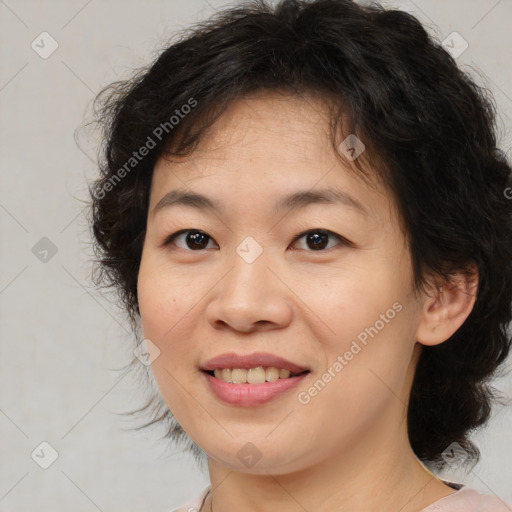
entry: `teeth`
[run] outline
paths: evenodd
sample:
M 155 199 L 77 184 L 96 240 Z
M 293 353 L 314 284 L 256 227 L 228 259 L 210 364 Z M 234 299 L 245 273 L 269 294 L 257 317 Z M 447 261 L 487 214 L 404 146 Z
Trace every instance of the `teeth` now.
M 265 375 L 266 381 L 272 382 L 278 380 L 279 378 L 279 369 L 275 367 L 267 367 L 266 370 Z
M 285 379 L 283 378 L 288 378 L 290 375 L 290 371 L 286 369 L 280 369 L 279 373 L 279 377 Z
M 257 368 L 245 369 L 236 368 L 232 369 L 227 368 L 214 370 L 214 376 L 226 382 L 238 384 L 239 383 L 260 384 L 266 382 L 272 382 L 281 379 L 289 378 L 291 374 L 290 370 L 284 369 L 280 369 L 276 367 L 255 367 Z
M 233 383 L 242 383 L 246 382 L 247 373 L 247 369 L 233 369 L 231 373 L 231 378 Z
M 250 384 L 260 384 L 265 382 L 266 380 L 266 372 L 264 368 L 262 367 L 256 367 L 258 368 L 253 368 L 248 370 L 247 373 L 247 382 Z
M 218 373 L 214 374 L 218 377 L 221 378 L 227 382 L 232 382 L 231 375 L 231 369 L 222 369 L 221 371 L 221 375 L 220 377 L 216 374 Z M 214 372 L 219 372 L 219 370 L 214 370 L 216 371 Z

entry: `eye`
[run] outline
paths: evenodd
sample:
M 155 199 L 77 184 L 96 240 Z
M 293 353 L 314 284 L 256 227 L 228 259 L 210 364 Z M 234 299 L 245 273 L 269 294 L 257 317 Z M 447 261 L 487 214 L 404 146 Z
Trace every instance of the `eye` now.
M 215 247 L 208 247 L 209 242 L 213 240 L 208 234 L 196 229 L 183 229 L 167 237 L 161 247 L 165 247 L 173 243 L 179 248 L 187 250 L 198 251 Z M 334 247 L 329 245 L 329 237 L 334 237 L 341 242 L 334 245 L 351 245 L 349 241 L 333 232 L 325 229 L 314 229 L 302 233 L 295 237 L 292 243 L 293 244 L 304 237 L 307 246 L 313 251 L 322 251 Z M 176 241 L 181 241 L 181 245 Z
M 205 233 L 199 230 L 187 230 L 183 229 L 171 235 L 165 239 L 163 246 L 167 246 L 174 242 L 179 248 L 188 249 L 195 251 L 209 248 L 208 243 L 211 239 L 211 237 Z M 178 240 L 183 240 L 183 237 L 185 246 L 181 246 L 174 241 Z
M 334 246 L 327 247 L 329 244 L 328 240 L 331 235 L 336 238 L 341 242 L 334 245 L 350 245 L 350 242 L 339 235 L 328 230 L 320 229 L 313 229 L 315 230 L 310 230 L 299 235 L 294 239 L 293 243 L 303 238 L 305 239 L 306 246 L 311 248 L 313 252 L 314 251 L 320 251 L 332 248 Z

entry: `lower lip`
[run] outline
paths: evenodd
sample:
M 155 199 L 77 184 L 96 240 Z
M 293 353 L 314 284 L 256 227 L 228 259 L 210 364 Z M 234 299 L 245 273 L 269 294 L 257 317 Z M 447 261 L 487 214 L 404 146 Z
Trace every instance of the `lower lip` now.
M 238 384 L 228 383 L 205 372 L 203 373 L 213 393 L 221 400 L 232 405 L 247 407 L 251 407 L 261 405 L 294 388 L 309 374 L 307 373 L 297 376 L 259 384 Z

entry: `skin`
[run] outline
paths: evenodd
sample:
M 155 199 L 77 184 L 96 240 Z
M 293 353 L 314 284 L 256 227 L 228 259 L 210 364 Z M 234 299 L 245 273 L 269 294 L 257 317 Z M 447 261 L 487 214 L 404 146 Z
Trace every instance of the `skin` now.
M 185 431 L 206 454 L 213 491 L 202 509 L 223 512 L 231 510 L 267 511 L 277 506 L 283 512 L 342 510 L 413 512 L 453 492 L 417 460 L 408 441 L 406 421 L 407 400 L 421 346 L 442 343 L 461 326 L 473 307 L 477 283 L 454 275 L 455 287 L 432 277 L 432 291 L 443 285 L 441 293 L 414 293 L 411 258 L 391 195 L 383 186 L 369 186 L 335 156 L 330 145 L 326 107 L 320 100 L 260 92 L 232 103 L 191 156 L 157 161 L 152 182 L 147 227 L 138 282 L 138 296 L 144 335 L 161 351 L 151 366 L 163 399 Z M 256 351 L 271 352 L 312 370 L 300 387 L 258 407 L 238 407 L 220 402 L 210 390 L 198 368 L 207 360 L 224 352 L 250 353 Z M 298 402 L 298 393 L 308 390 L 349 347 L 358 334 L 374 324 L 397 302 L 403 307 L 307 405 Z M 368 213 L 364 215 L 344 204 L 313 204 L 277 215 L 271 210 L 276 199 L 298 190 L 315 190 L 326 187 L 341 189 L 359 201 Z M 155 205 L 171 190 L 183 188 L 223 202 L 225 210 L 213 213 L 180 204 L 154 211 Z M 165 238 L 181 229 L 200 230 L 209 236 L 207 249 L 198 250 L 186 244 L 186 233 L 164 247 Z M 327 248 L 317 251 L 305 236 L 294 242 L 294 237 L 309 229 L 327 229 L 351 242 L 330 235 Z M 235 250 L 248 235 L 254 238 L 264 251 L 253 263 L 247 263 Z M 262 456 L 250 469 L 236 455 L 250 441 Z

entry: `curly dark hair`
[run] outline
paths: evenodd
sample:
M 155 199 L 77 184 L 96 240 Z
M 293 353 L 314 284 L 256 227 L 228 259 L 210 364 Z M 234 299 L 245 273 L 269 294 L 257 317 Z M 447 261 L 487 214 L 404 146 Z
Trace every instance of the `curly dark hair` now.
M 137 279 L 145 233 L 152 173 L 156 161 L 164 155 L 190 154 L 211 125 L 233 101 L 258 90 L 272 90 L 294 95 L 313 95 L 332 103 L 332 141 L 334 148 L 342 116 L 349 121 L 349 130 L 366 144 L 365 159 L 357 159 L 357 172 L 378 174 L 395 199 L 412 257 L 415 291 L 424 286 L 428 275 L 436 274 L 449 280 L 455 271 L 469 272 L 475 265 L 479 275 L 476 302 L 466 321 L 448 340 L 436 346 L 423 347 L 414 378 L 408 410 L 408 434 L 413 451 L 427 465 L 443 467 L 442 452 L 453 442 L 459 443 L 476 462 L 480 451 L 469 438 L 473 430 L 487 423 L 498 394 L 491 381 L 510 351 L 511 339 L 508 327 L 512 318 L 512 201 L 509 193 L 511 168 L 503 151 L 497 148 L 496 106 L 490 91 L 476 84 L 413 15 L 376 4 L 362 6 L 350 0 L 282 0 L 274 6 L 257 0 L 221 11 L 185 31 L 148 66 L 129 79 L 109 85 L 97 97 L 95 115 L 101 127 L 104 142 L 100 159 L 100 178 L 89 185 L 96 265 L 93 277 L 95 284 L 115 289 L 135 331 L 140 316 L 137 298 Z M 165 435 L 180 441 L 187 437 L 158 396 L 137 411 L 152 410 L 153 418 L 146 426 L 167 419 L 171 423 Z M 202 452 L 191 440 L 188 447 L 196 457 Z

